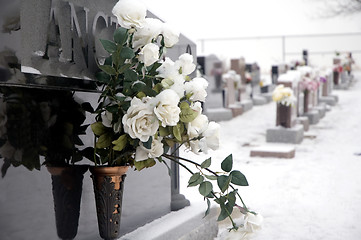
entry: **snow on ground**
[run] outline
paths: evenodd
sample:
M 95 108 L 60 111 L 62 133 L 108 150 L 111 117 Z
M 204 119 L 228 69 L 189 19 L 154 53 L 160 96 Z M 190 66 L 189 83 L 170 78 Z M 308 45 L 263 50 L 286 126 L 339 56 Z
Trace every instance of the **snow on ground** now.
M 361 227 L 358 223 L 361 219 L 361 148 L 361 84 L 358 80 L 349 90 L 334 90 L 333 94 L 339 96 L 339 101 L 316 126 L 312 124 L 301 144 L 296 145 L 296 156 L 292 159 L 262 158 L 248 156 L 252 147 L 265 145 L 265 137 L 266 129 L 275 126 L 275 103 L 255 107 L 250 111 L 229 121 L 221 122 L 221 140 L 222 144 L 220 150 L 212 152 L 207 155 L 196 155 L 185 152 L 182 156 L 201 162 L 211 155 L 215 166 L 229 154 L 233 154 L 234 166 L 246 175 L 250 186 L 240 188 L 240 192 L 249 208 L 261 214 L 264 218 L 263 229 L 252 239 L 257 240 L 346 240 L 358 240 L 361 236 Z M 181 191 L 192 203 L 203 201 L 195 188 L 186 188 L 189 176 L 188 172 L 181 170 Z M 361 73 L 357 72 L 355 78 L 360 80 Z

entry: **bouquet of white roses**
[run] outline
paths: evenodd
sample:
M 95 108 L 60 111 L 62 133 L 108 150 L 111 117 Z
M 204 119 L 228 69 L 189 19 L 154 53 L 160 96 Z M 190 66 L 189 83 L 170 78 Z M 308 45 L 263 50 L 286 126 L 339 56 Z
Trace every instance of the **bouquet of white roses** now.
M 236 204 L 236 197 L 240 197 L 239 192 L 231 185 L 248 186 L 247 180 L 239 170 L 232 170 L 232 155 L 228 156 L 222 163 L 223 172 L 219 173 L 208 169 L 211 164 L 211 159 L 207 159 L 202 164 L 168 153 L 171 148 L 184 145 L 195 153 L 205 152 L 209 149 L 217 150 L 219 146 L 219 124 L 209 121 L 206 115 L 202 114 L 202 107 L 201 102 L 205 101 L 208 82 L 203 78 L 198 77 L 191 79 L 189 75 L 195 70 L 196 66 L 193 62 L 193 56 L 187 53 L 182 54 L 175 62 L 165 56 L 166 48 L 170 48 L 177 43 L 179 34 L 171 29 L 167 24 L 153 18 L 146 18 L 146 9 L 141 3 L 131 0 L 121 0 L 113 7 L 113 14 L 117 17 L 120 27 L 115 30 L 112 40 L 100 40 L 104 48 L 109 54 L 102 65 L 98 65 L 101 70 L 96 75 L 99 84 L 102 88 L 98 106 L 94 111 L 96 115 L 96 122 L 91 125 L 95 138 L 95 146 L 93 159 L 96 165 L 120 166 L 125 165 L 133 166 L 138 170 L 156 165 L 156 161 L 163 162 L 162 157 L 174 161 L 188 170 L 192 175 L 189 181 L 189 186 L 199 186 L 199 192 L 207 201 L 210 207 L 210 199 L 214 199 L 221 207 L 221 213 L 218 219 L 222 220 L 230 216 Z M 192 172 L 184 163 L 195 164 L 200 172 Z M 207 180 L 216 180 L 220 190 L 217 194 L 213 189 L 212 183 Z M 242 200 L 242 211 L 249 212 Z M 232 220 L 233 228 L 237 227 Z

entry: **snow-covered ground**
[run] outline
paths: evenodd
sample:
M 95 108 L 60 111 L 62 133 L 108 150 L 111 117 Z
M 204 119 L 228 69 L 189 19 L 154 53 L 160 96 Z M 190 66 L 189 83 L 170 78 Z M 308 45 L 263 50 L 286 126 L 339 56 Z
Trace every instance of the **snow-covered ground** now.
M 356 240 L 361 239 L 361 188 L 361 82 L 361 72 L 356 72 L 355 77 L 358 81 L 348 90 L 334 90 L 333 94 L 339 96 L 339 101 L 317 125 L 311 125 L 302 143 L 296 146 L 296 156 L 292 159 L 262 158 L 248 156 L 252 147 L 266 145 L 265 138 L 266 129 L 275 126 L 275 104 L 271 103 L 263 106 L 257 106 L 252 110 L 229 121 L 221 122 L 221 145 L 220 150 L 197 156 L 191 153 L 181 153 L 186 157 L 200 162 L 211 156 L 215 165 L 229 154 L 233 153 L 234 166 L 246 175 L 250 186 L 240 188 L 240 192 L 249 208 L 261 214 L 264 218 L 263 229 L 252 239 L 257 240 L 346 240 Z M 193 204 L 203 200 L 197 192 L 197 188 L 186 188 L 189 175 L 187 171 L 181 171 L 181 190 Z
M 207 155 L 196 155 L 182 151 L 180 155 L 200 162 L 211 156 L 214 165 L 219 165 L 223 158 L 232 152 L 234 160 L 234 167 L 245 174 L 251 186 L 239 188 L 239 192 L 250 209 L 259 213 L 264 217 L 263 229 L 251 239 L 254 240 L 359 240 L 361 236 L 361 227 L 358 223 L 361 219 L 361 105 L 361 71 L 354 74 L 358 81 L 348 90 L 341 90 L 332 92 L 339 97 L 339 103 L 331 109 L 317 125 L 312 125 L 301 144 L 296 145 L 296 158 L 290 159 L 249 157 L 252 147 L 265 146 L 266 129 L 275 126 L 275 104 L 271 103 L 261 106 L 256 106 L 250 111 L 229 121 L 221 122 L 221 146 L 219 150 L 211 152 Z M 45 170 L 36 175 L 23 168 L 11 168 L 7 176 L 0 181 L 0 239 L 52 239 L 56 236 L 49 175 Z M 168 227 L 174 223 L 174 215 L 177 222 L 187 221 L 188 215 L 201 213 L 206 210 L 206 204 L 198 193 L 197 188 L 186 188 L 189 172 L 181 170 L 181 191 L 191 202 L 191 207 L 177 212 L 173 212 L 155 221 L 158 226 Z M 94 212 L 94 201 L 90 201 L 92 194 L 91 184 L 87 184 L 84 188 L 79 228 L 77 239 L 99 239 Z M 138 236 L 154 231 L 154 224 L 150 223 L 139 229 Z M 13 186 L 20 186 L 11 181 L 11 176 L 16 176 L 16 180 L 21 183 L 21 191 Z M 7 218 L 12 211 L 8 209 L 20 209 L 14 218 Z M 230 235 L 226 234 L 216 240 L 224 240 Z M 142 238 L 126 238 L 133 240 L 146 240 Z M 27 209 L 26 215 L 21 210 Z M 221 227 L 220 232 L 226 230 Z

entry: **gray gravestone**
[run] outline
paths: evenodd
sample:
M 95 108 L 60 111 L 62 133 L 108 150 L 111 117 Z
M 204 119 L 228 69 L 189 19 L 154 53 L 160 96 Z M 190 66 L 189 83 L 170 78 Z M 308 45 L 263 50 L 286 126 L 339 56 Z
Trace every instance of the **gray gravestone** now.
M 1 0 L 0 16 L 0 25 L 3 31 L 0 36 L 0 84 L 4 86 L 18 86 L 32 88 L 58 89 L 76 91 L 75 95 L 83 101 L 88 101 L 95 107 L 99 94 L 94 81 L 94 74 L 97 70 L 96 60 L 102 61 L 108 55 L 99 44 L 99 38 L 111 38 L 116 26 L 116 18 L 111 14 L 111 10 L 116 0 L 103 1 L 77 0 L 45 0 L 9 1 Z M 121 228 L 122 235 L 170 212 L 171 205 L 178 209 L 182 206 L 187 205 L 187 200 L 182 199 L 180 205 L 179 183 L 177 179 L 177 170 L 173 170 L 173 181 L 169 177 L 167 168 L 159 164 L 153 168 L 144 170 L 142 172 L 128 171 L 125 187 Z M 1 192 L 5 194 L 7 200 L 1 205 L 1 216 L 7 216 L 7 223 L 1 220 L 0 225 L 1 232 L 0 236 L 11 236 L 15 239 L 24 239 L 27 235 L 27 229 L 37 230 L 41 236 L 42 231 L 49 231 L 55 228 L 52 203 L 46 196 L 51 195 L 50 176 L 43 168 L 41 172 L 29 172 L 23 173 L 24 169 L 19 167 L 10 171 L 6 177 L 6 183 L 10 182 L 14 188 L 22 189 L 24 182 L 17 181 L 17 173 L 28 177 L 27 181 L 30 192 L 27 196 L 29 205 L 20 204 L 24 201 L 18 197 L 5 183 L 0 186 Z M 78 239 L 94 239 L 98 235 L 93 193 L 91 180 L 87 174 L 84 179 L 82 206 L 85 210 L 80 217 Z M 168 56 L 174 59 L 183 53 L 190 52 L 196 60 L 196 44 L 181 34 L 179 43 L 173 48 L 168 50 Z M 46 216 L 40 230 L 37 227 L 38 221 L 33 221 L 38 215 L 33 213 L 32 207 L 39 209 L 39 216 Z M 41 201 L 43 206 L 31 206 L 32 200 L 43 195 L 46 201 Z M 88 129 L 85 145 L 93 145 L 92 132 Z M 54 230 L 52 235 L 45 238 L 49 239 L 55 238 L 56 234 Z M 94 120 L 89 115 L 86 122 L 90 123 Z M 17 205 L 17 211 L 12 211 L 13 204 Z M 14 63 L 22 69 L 13 68 Z M 148 16 L 155 17 L 152 13 L 148 12 Z M 24 221 L 28 224 L 18 225 Z M 47 232 L 42 235 L 47 236 Z

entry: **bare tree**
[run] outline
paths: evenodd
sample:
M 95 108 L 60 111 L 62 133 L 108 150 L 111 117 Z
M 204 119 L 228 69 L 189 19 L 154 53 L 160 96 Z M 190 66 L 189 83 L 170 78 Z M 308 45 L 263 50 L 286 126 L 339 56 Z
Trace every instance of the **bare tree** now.
M 326 9 L 325 8 L 326 11 L 325 16 L 331 17 L 339 15 L 349 15 L 359 13 L 361 13 L 361 0 L 322 0 L 325 5 Z

